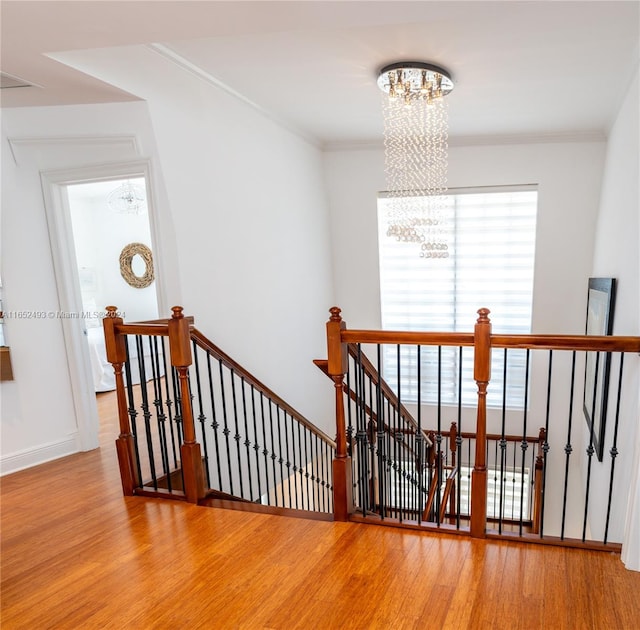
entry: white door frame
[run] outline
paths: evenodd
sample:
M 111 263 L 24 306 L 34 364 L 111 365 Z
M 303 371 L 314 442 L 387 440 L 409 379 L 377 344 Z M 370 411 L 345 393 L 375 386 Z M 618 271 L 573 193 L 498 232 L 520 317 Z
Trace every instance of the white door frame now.
M 74 184 L 138 177 L 145 177 L 152 246 L 157 261 L 161 258 L 155 213 L 155 206 L 152 192 L 154 188 L 151 177 L 151 165 L 149 160 L 135 160 L 124 162 L 110 163 L 85 167 L 42 171 L 40 173 L 51 246 L 60 310 L 64 313 L 81 313 L 83 309 L 79 284 L 72 227 L 66 186 Z M 67 365 L 70 377 L 79 441 L 79 449 L 85 451 L 99 447 L 98 434 L 99 422 L 91 369 L 85 323 L 82 318 L 61 318 L 67 354 Z M 156 291 L 159 313 L 166 312 L 162 280 L 158 278 L 156 269 Z

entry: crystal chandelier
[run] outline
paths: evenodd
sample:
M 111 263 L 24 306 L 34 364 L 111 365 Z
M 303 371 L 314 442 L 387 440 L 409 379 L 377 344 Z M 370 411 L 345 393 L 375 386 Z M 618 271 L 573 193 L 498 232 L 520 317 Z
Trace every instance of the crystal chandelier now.
M 444 207 L 447 184 L 448 116 L 445 96 L 453 89 L 453 83 L 448 73 L 440 67 L 421 62 L 400 62 L 385 66 L 380 72 L 377 83 L 383 93 L 385 166 L 389 206 L 387 235 L 400 241 L 418 244 L 421 258 L 445 258 L 450 255 L 444 228 Z
M 107 202 L 111 210 L 117 213 L 126 214 L 142 214 L 146 209 L 145 191 L 142 187 L 127 180 L 112 191 L 107 197 Z

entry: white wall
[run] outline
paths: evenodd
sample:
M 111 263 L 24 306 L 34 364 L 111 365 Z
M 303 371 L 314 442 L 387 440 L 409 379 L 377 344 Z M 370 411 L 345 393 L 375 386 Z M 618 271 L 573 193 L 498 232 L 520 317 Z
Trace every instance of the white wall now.
M 2 232 L 1 237 L 3 304 L 5 311 L 46 313 L 60 311 L 40 177 L 40 170 L 75 168 L 146 156 L 155 164 L 154 190 L 159 218 L 161 247 L 165 260 L 160 273 L 169 301 L 180 300 L 175 249 L 172 239 L 171 216 L 167 214 L 159 171 L 154 161 L 155 147 L 145 103 L 134 103 L 106 105 L 2 109 Z M 15 381 L 0 383 L 1 405 L 2 473 L 9 472 L 77 451 L 80 447 L 61 320 L 55 316 L 5 319 L 6 344 L 10 346 Z M 123 150 L 128 136 L 134 140 L 130 150 Z
M 325 325 L 333 299 L 329 231 L 320 150 L 207 79 L 197 77 L 149 48 L 135 46 L 116 49 L 63 53 L 56 58 L 147 100 L 155 135 L 165 183 L 174 218 L 176 240 L 180 258 L 180 282 L 186 314 L 195 315 L 197 327 L 307 417 L 331 435 L 335 434 L 330 383 L 312 364 L 312 359 L 326 356 Z
M 617 291 L 613 327 L 613 335 L 640 335 L 640 131 L 639 118 L 640 106 L 638 69 L 635 75 L 609 135 L 591 275 L 599 277 L 617 277 Z M 623 383 L 624 398 L 620 416 L 624 419 L 620 427 L 617 447 L 620 452 L 616 462 L 616 476 L 622 487 L 631 488 L 628 507 L 623 502 L 615 503 L 611 518 L 619 529 L 626 520 L 626 534 L 622 557 L 628 567 L 640 571 L 640 429 L 640 358 L 636 354 L 625 355 L 625 377 Z M 594 488 L 599 496 L 606 496 L 609 477 L 609 465 L 600 466 L 594 479 Z M 614 408 L 610 405 L 607 420 L 607 445 L 612 444 Z M 615 392 L 617 387 L 617 375 L 612 375 L 611 391 Z
M 578 334 L 583 333 L 586 304 L 587 282 L 590 272 L 605 147 L 604 142 L 576 142 L 576 143 L 451 147 L 449 151 L 449 188 L 498 185 L 538 184 L 539 197 L 534 294 L 533 333 Z M 380 303 L 378 270 L 376 193 L 385 189 L 384 172 L 384 157 L 382 149 L 327 152 L 325 156 L 327 186 L 331 216 L 332 238 L 335 273 L 336 300 L 350 326 L 359 328 L 380 327 Z M 476 315 L 469 312 L 469 331 L 473 329 Z M 500 313 L 492 313 L 491 317 L 498 321 Z

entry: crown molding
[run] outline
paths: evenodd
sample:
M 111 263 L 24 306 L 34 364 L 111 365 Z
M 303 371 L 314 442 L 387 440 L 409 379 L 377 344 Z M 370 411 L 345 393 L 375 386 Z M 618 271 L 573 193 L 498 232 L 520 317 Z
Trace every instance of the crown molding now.
M 587 131 L 583 132 L 572 132 L 529 134 L 476 135 L 460 136 L 450 136 L 448 142 L 449 147 L 490 146 L 536 144 L 577 143 L 606 142 L 608 136 L 602 131 Z M 322 144 L 322 150 L 326 152 L 380 150 L 384 149 L 383 140 L 348 142 L 330 142 Z

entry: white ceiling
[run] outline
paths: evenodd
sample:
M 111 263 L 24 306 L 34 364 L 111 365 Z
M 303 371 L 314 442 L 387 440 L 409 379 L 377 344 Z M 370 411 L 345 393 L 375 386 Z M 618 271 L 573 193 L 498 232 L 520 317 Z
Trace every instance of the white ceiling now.
M 457 86 L 448 98 L 451 136 L 461 138 L 496 136 L 525 136 L 607 134 L 639 59 L 640 1 L 419 2 L 385 1 L 282 2 L 262 1 L 175 1 L 42 2 L 3 0 L 0 6 L 2 21 L 1 70 L 40 87 L 2 89 L 2 107 L 122 101 L 137 98 L 46 57 L 47 53 L 138 44 L 162 44 L 162 50 L 184 64 L 191 65 L 322 145 L 379 141 L 382 131 L 379 90 L 376 86 L 376 71 L 389 62 L 410 59 L 432 62 L 449 69 Z

